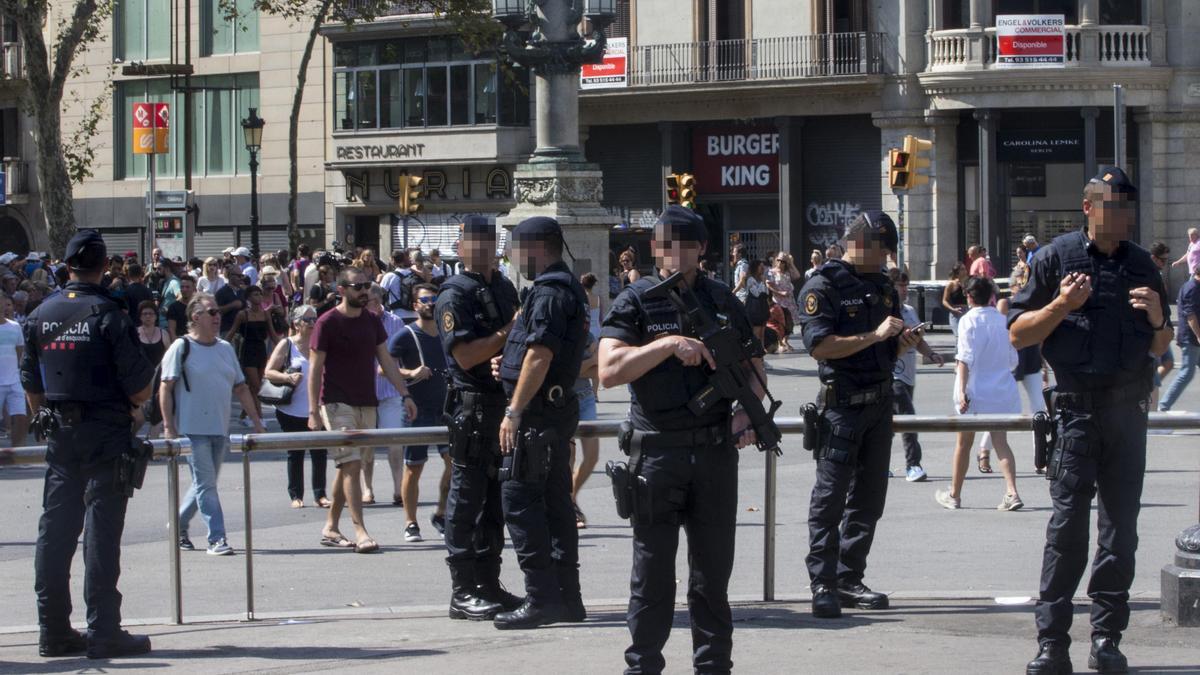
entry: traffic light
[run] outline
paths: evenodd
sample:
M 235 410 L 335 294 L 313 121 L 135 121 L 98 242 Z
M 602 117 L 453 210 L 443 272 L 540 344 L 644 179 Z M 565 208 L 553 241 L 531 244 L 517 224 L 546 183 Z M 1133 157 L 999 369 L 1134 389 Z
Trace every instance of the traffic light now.
M 909 175 L 908 166 L 910 155 L 902 150 L 893 148 L 889 150 L 889 184 L 892 190 L 905 190 L 908 186 Z
M 421 209 L 420 199 L 423 182 L 423 178 L 418 176 L 402 175 L 400 179 L 400 213 L 401 217 L 406 217 L 414 215 Z
M 695 179 L 693 175 L 688 173 L 683 173 L 677 175 L 679 191 L 678 195 L 679 199 L 678 203 L 683 206 L 690 209 L 694 209 L 696 205 L 696 198 Z
M 680 194 L 679 175 L 672 173 L 665 177 L 667 201 L 668 205 L 676 205 L 680 204 Z
M 928 184 L 929 177 L 928 173 L 921 173 L 921 169 L 927 169 L 932 165 L 928 154 L 933 146 L 933 141 L 917 138 L 911 135 L 905 135 L 902 149 L 889 149 L 889 185 L 894 190 L 907 190 L 920 186 Z

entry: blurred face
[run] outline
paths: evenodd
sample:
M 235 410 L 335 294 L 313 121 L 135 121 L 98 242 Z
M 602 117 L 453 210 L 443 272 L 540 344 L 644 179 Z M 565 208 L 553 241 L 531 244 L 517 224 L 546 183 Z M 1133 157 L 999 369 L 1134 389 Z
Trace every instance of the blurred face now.
M 547 253 L 545 242 L 541 237 L 535 236 L 518 239 L 513 242 L 513 251 L 514 261 L 523 276 L 531 279 L 547 267 L 551 260 L 551 256 Z
M 261 285 L 265 293 L 269 293 L 275 289 L 277 285 L 275 278 L 270 276 L 264 277 L 261 281 Z
M 194 326 L 198 329 L 206 329 L 215 334 L 220 330 L 221 317 L 214 301 L 210 299 L 203 299 L 193 311 L 193 315 L 190 318 Z
M 297 330 L 301 336 L 308 336 L 312 331 L 317 319 L 317 314 L 315 310 L 307 311 L 296 321 L 295 325 Z
M 847 253 L 852 258 L 866 271 L 872 272 L 881 269 L 887 260 L 887 251 L 877 237 L 870 233 L 863 231 L 847 239 Z
M 1114 246 L 1131 238 L 1136 216 L 1137 201 L 1129 195 L 1121 193 L 1114 194 L 1110 188 L 1106 186 L 1103 193 L 1090 200 L 1085 199 L 1083 209 L 1088 222 L 1088 231 L 1092 239 L 1104 246 Z
M 373 293 L 369 293 L 367 308 L 368 311 L 378 316 L 383 314 L 384 309 L 381 296 Z
M 247 304 L 252 305 L 260 305 L 262 301 L 262 292 L 259 290 L 255 290 L 247 295 Z
M 365 249 L 362 254 L 362 258 L 364 262 L 368 263 L 368 264 L 373 262 L 374 258 L 373 252 L 369 249 Z
M 191 298 L 195 290 L 195 282 L 189 277 L 188 277 L 181 280 L 180 287 L 181 296 L 183 300 L 187 300 Z
M 687 273 L 697 268 L 706 246 L 699 242 L 681 239 L 681 234 L 676 226 L 661 223 L 656 225 L 654 237 L 651 243 L 652 250 L 659 268 L 672 273 L 677 271 Z
M 365 274 L 360 271 L 349 274 L 346 280 L 341 287 L 342 294 L 348 306 L 360 309 L 365 308 L 369 301 L 369 291 L 370 283 Z
M 898 280 L 894 285 L 897 292 L 902 301 L 907 297 L 909 282 L 902 280 Z
M 156 322 L 157 316 L 155 311 L 147 309 L 140 312 L 139 318 L 142 326 L 147 327 L 152 327 Z
M 433 317 L 435 304 L 438 296 L 437 293 L 426 290 L 420 290 L 414 301 L 414 309 L 422 320 L 431 320 Z

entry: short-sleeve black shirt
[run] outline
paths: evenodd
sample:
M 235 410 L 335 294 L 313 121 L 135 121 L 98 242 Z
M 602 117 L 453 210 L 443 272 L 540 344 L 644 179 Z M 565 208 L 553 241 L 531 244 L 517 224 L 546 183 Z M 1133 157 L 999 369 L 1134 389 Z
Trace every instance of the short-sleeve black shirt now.
M 467 271 L 447 279 L 440 288 L 434 314 L 453 386 L 461 390 L 485 393 L 502 393 L 502 385 L 491 375 L 491 364 L 487 361 L 465 371 L 453 357 L 453 349 L 461 342 L 469 342 L 486 337 L 505 327 L 515 314 L 519 303 L 516 289 L 506 277 L 496 270 L 490 270 L 490 280 L 478 273 Z M 498 316 L 494 319 L 490 318 L 480 288 L 488 288 Z

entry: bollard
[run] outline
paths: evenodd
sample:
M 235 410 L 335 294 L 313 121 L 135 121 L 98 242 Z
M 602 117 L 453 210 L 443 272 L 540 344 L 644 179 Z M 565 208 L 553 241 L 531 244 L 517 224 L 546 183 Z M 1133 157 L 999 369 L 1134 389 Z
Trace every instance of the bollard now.
M 776 505 L 776 484 L 777 462 L 778 458 L 774 452 L 768 451 L 765 455 L 764 521 L 765 519 L 764 539 L 763 601 L 767 602 L 775 600 L 775 553 Z
M 247 452 L 242 455 L 244 488 L 245 534 L 246 588 L 246 621 L 255 621 L 254 612 L 253 565 L 252 518 L 250 460 L 250 454 Z
M 182 619 L 181 556 L 179 546 L 179 488 L 178 459 L 175 454 L 170 454 L 167 465 L 169 550 L 172 619 L 173 625 L 182 625 Z

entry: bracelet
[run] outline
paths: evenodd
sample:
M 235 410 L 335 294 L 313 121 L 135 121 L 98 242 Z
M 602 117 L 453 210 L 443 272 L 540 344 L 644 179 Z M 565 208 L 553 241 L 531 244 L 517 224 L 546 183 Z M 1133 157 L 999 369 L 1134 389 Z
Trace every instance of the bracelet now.
M 1161 330 L 1167 327 L 1170 320 L 1164 315 L 1163 319 L 1160 325 L 1154 328 L 1156 332 Z
M 506 407 L 504 413 L 504 417 L 510 419 L 519 419 L 521 416 L 521 411 L 516 411 L 510 407 Z

